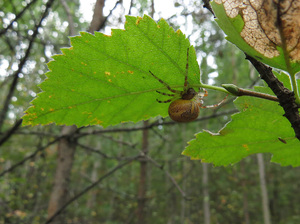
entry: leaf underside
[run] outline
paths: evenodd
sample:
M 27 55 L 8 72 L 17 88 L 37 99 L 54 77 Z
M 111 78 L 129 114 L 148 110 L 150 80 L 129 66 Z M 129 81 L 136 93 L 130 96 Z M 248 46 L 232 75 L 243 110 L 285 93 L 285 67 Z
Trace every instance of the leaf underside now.
M 150 75 L 149 70 L 165 82 L 172 88 L 182 90 L 187 60 L 187 50 L 190 46 L 189 41 L 179 29 L 176 33 L 163 19 L 157 23 L 147 16 L 141 17 L 126 16 L 125 30 L 115 29 L 110 36 L 97 32 L 93 35 L 82 31 L 80 36 L 70 37 L 72 48 L 62 49 L 62 55 L 55 55 L 48 65 L 50 72 L 46 73 L 47 78 L 39 87 L 43 90 L 32 102 L 32 106 L 25 113 L 23 120 L 23 125 L 33 125 L 55 123 L 61 125 L 71 125 L 84 126 L 97 124 L 104 127 L 130 121 L 136 122 L 160 115 L 164 117 L 167 116 L 168 104 L 164 103 L 158 103 L 155 99 L 166 100 L 170 98 L 157 93 L 156 89 L 171 94 L 163 84 Z M 190 85 L 200 83 L 200 72 L 194 49 L 191 47 L 189 53 L 189 60 L 188 81 Z
M 235 0 L 213 0 L 212 5 L 213 9 L 217 17 L 216 22 L 228 36 L 226 38 L 238 47 L 243 51 L 260 61 L 273 67 L 281 69 L 288 72 L 290 74 L 295 74 L 300 71 L 300 25 L 299 20 L 300 6 L 299 1 L 253 1 L 247 0 L 243 1 Z

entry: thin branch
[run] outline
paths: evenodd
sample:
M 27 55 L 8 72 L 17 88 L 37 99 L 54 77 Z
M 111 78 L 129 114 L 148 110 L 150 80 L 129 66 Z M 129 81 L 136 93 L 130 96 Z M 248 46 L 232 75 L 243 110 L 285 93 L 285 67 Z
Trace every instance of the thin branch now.
M 11 28 L 14 22 L 16 22 L 23 14 L 29 7 L 37 1 L 38 0 L 33 0 L 24 7 L 23 10 L 16 15 L 15 19 L 13 19 L 9 25 L 5 28 L 1 30 L 0 31 L 0 36 L 7 32 L 7 30 Z
M 41 151 L 47 148 L 51 145 L 57 142 L 60 138 L 58 138 L 48 143 L 47 145 L 43 146 L 37 148 L 35 152 L 34 152 L 30 155 L 26 157 L 22 160 L 13 165 L 9 168 L 5 170 L 1 173 L 0 172 L 0 177 L 4 175 L 9 172 L 13 171 L 15 169 L 19 166 L 24 164 L 27 160 L 29 160 L 33 158 Z
M 129 10 L 128 11 L 128 15 L 131 15 L 131 10 L 133 6 L 133 0 L 131 0 L 130 3 Z
M 71 13 L 71 11 L 66 1 L 64 0 L 60 0 L 61 3 L 67 15 L 69 26 L 68 25 L 69 30 L 69 34 L 70 36 L 74 36 L 75 34 L 75 29 L 73 17 Z
M 210 0 L 202 0 L 204 4 L 203 7 L 204 8 L 206 8 L 215 16 L 212 8 L 210 4 Z
M 47 224 L 51 223 L 54 219 L 56 217 L 61 213 L 72 203 L 78 199 L 90 190 L 96 186 L 105 179 L 111 175 L 115 172 L 120 169 L 126 165 L 139 158 L 141 156 L 137 155 L 139 156 L 135 156 L 121 164 L 118 165 L 114 168 L 108 172 L 104 175 L 99 178 L 98 180 L 87 187 L 82 191 L 76 195 L 67 202 L 50 217 L 45 223 L 46 224 Z
M 191 199 L 187 197 L 185 192 L 184 192 L 176 181 L 168 171 L 164 169 L 164 166 L 159 164 L 153 159 L 149 156 L 147 155 L 143 156 L 158 168 L 165 172 L 165 174 L 166 174 L 173 184 L 178 190 L 184 199 L 185 198 L 186 200 L 190 200 Z
M 161 121 L 156 121 L 146 126 L 137 127 L 129 128 L 118 128 L 110 129 L 96 130 L 89 132 L 83 132 L 76 135 L 75 138 L 79 138 L 83 137 L 87 135 L 96 135 L 106 133 L 128 132 L 144 130 L 145 129 L 150 129 L 154 127 L 163 125 L 163 126 L 168 125 L 172 125 L 179 124 L 179 123 L 174 121 L 170 121 L 164 122 L 166 121 L 160 122 Z M 214 118 L 221 116 L 229 115 L 235 113 L 239 111 L 237 109 L 233 109 L 233 110 L 226 111 L 218 113 L 214 113 L 210 115 L 201 117 L 194 121 L 192 122 L 198 122 Z
M 122 3 L 122 0 L 120 0 L 116 2 L 114 6 L 110 11 L 108 15 L 109 16 L 104 17 L 104 18 L 100 26 L 99 25 L 99 30 L 101 30 L 105 25 L 108 19 L 112 14 L 112 13 L 116 8 L 118 4 Z
M 19 119 L 19 120 L 15 122 L 14 126 L 10 128 L 11 129 L 5 132 L 0 140 L 0 146 L 8 140 L 14 132 L 18 129 L 22 122 L 22 119 Z
M 108 135 L 101 135 L 101 137 L 111 140 L 113 142 L 115 142 L 129 147 L 134 148 L 136 147 L 137 143 L 131 144 L 133 143 L 123 141 L 116 139 L 112 136 Z

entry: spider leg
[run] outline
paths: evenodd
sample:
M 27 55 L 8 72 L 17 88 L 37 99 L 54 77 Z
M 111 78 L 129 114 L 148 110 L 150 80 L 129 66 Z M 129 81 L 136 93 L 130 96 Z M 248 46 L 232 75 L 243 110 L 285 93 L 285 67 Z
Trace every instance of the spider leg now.
M 167 100 L 165 101 L 161 101 L 157 99 L 156 98 L 157 102 L 162 103 L 167 103 L 172 101 L 172 99 Z
M 174 93 L 181 93 L 181 91 L 176 90 L 172 89 L 169 85 L 162 80 L 156 76 L 149 70 L 150 74 L 161 83 L 170 91 Z
M 202 97 L 201 98 L 208 96 L 208 93 L 206 89 L 203 88 L 201 89 L 205 92 L 200 94 L 200 93 L 198 94 Z M 199 90 L 200 92 L 200 89 Z
M 184 88 L 187 88 L 188 84 L 188 71 L 189 65 L 188 61 L 189 57 L 189 48 L 187 48 L 187 61 L 186 66 L 185 77 Z
M 199 105 L 200 108 L 214 108 L 220 106 L 226 99 L 228 95 L 228 93 L 223 100 L 216 104 L 212 105 L 202 106 L 204 105 Z
M 175 94 L 170 94 L 158 91 L 156 91 L 157 93 L 168 96 L 175 96 Z

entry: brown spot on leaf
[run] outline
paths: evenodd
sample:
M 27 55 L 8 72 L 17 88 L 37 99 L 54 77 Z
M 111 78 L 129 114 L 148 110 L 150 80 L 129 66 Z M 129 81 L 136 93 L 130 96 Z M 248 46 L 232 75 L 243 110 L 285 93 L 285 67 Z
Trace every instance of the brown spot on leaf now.
M 215 0 L 215 2 L 219 4 L 223 3 L 224 8 L 228 17 L 233 18 L 240 14 L 244 21 L 244 26 L 240 35 L 247 43 L 257 51 L 266 57 L 271 58 L 278 56 L 279 52 L 276 47 L 278 46 L 282 48 L 290 58 L 291 60 L 300 61 L 300 0 L 242 0 Z

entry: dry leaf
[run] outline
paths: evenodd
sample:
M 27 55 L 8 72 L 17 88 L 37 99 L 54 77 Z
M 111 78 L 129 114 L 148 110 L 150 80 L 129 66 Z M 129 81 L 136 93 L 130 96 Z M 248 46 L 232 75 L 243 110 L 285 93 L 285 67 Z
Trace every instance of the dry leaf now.
M 214 0 L 218 4 L 223 3 L 227 16 L 233 18 L 240 14 L 244 21 L 244 26 L 242 31 L 240 34 L 243 39 L 252 47 L 257 51 L 266 57 L 271 58 L 278 56 L 280 53 L 275 46 L 280 46 L 290 58 L 291 60 L 300 61 L 300 0 Z

